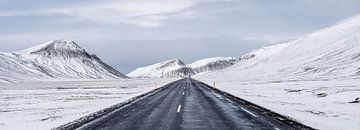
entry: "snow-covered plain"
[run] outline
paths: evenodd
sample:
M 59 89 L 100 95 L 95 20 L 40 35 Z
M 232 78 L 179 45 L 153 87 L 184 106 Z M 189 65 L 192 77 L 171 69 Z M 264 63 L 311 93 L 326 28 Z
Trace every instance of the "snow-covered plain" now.
M 106 80 L 94 80 L 72 81 L 37 82 L 17 83 L 14 84 L 0 83 L 0 130 L 7 130 L 24 129 L 31 130 L 47 130 L 69 122 L 102 109 L 111 106 L 115 104 L 120 103 L 164 85 L 177 79 L 162 78 L 164 79 L 151 78 L 153 79 L 128 79 Z
M 290 117 L 305 124 L 318 129 L 331 130 L 337 130 L 341 129 L 352 130 L 356 130 L 360 129 L 360 51 L 360 15 L 342 21 L 332 26 L 302 37 L 298 39 L 280 44 L 262 48 L 251 52 L 242 56 L 239 62 L 228 68 L 215 72 L 209 72 L 195 76 L 195 78 L 208 83 L 216 82 L 216 87 L 232 94 L 279 113 Z
M 216 83 L 216 88 L 220 89 L 234 95 L 274 111 L 283 115 L 285 115 L 305 124 L 318 129 L 331 130 L 337 130 L 341 129 L 354 130 L 360 129 L 360 113 L 359 111 L 360 103 L 348 103 L 353 101 L 358 97 L 360 97 L 360 79 L 344 79 L 310 78 L 294 77 L 290 78 L 284 77 L 280 79 L 270 78 L 264 79 L 258 78 L 237 80 L 230 76 L 219 76 L 215 78 L 211 78 L 204 76 L 197 76 L 195 78 L 211 85 L 214 80 Z

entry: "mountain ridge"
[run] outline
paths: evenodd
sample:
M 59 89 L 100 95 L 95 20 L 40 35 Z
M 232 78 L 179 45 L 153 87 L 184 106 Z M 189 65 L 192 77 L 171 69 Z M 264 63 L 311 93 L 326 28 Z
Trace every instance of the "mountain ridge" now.
M 178 59 L 167 60 L 147 66 L 138 68 L 131 72 L 127 74 L 130 77 L 144 77 L 148 78 L 155 77 L 177 77 L 175 78 L 182 77 L 191 76 L 200 73 L 204 72 L 217 70 L 225 68 L 230 66 L 234 64 L 237 60 L 236 58 L 228 57 L 214 57 L 212 58 L 208 58 L 196 61 L 190 64 L 186 64 L 182 61 Z
M 240 61 L 231 68 L 224 70 L 229 75 L 247 75 L 266 76 L 267 74 L 272 75 L 287 75 L 311 75 L 315 77 L 324 76 L 322 77 L 341 76 L 360 76 L 360 69 L 357 67 L 360 62 L 360 14 L 341 21 L 333 25 L 305 35 L 297 39 L 278 44 L 257 49 L 241 56 Z M 236 68 L 236 71 L 232 70 Z
M 64 40 L 55 40 L 51 41 L 23 50 L 11 53 L 3 52 L 0 53 L 0 79 L 4 82 L 16 82 L 24 80 L 24 81 L 40 79 L 55 79 L 59 78 L 70 79 L 83 79 L 90 78 L 88 79 L 111 78 L 129 78 L 123 74 L 104 62 L 99 58 L 96 55 L 88 53 L 85 49 L 81 48 L 78 44 L 73 41 Z

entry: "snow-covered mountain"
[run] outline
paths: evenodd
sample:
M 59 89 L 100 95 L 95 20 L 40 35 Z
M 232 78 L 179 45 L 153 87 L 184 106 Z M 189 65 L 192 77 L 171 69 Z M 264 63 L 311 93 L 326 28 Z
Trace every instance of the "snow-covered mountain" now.
M 192 63 L 188 65 L 189 67 L 193 69 L 193 70 L 196 74 L 204 72 L 213 71 L 223 69 L 233 65 L 237 62 L 237 59 L 232 57 L 215 57 L 211 58 L 208 58 L 199 60 Z
M 101 61 L 96 55 L 90 54 L 80 47 L 79 45 L 72 41 L 62 40 L 54 40 L 28 49 L 16 52 L 10 53 L 0 53 L 0 82 L 16 82 L 21 81 L 42 79 L 53 78 L 61 79 L 72 78 L 125 78 L 128 77 L 118 71 L 107 64 Z
M 200 60 L 195 62 L 188 65 L 186 64 L 182 61 L 177 59 L 169 60 L 158 63 L 148 66 L 139 68 L 128 74 L 129 77 L 182 77 L 189 76 L 204 72 L 217 70 L 222 69 L 228 67 L 232 65 L 237 61 L 235 58 L 227 57 L 216 57 L 212 58 L 209 58 Z
M 327 76 L 332 75 L 341 76 L 339 75 L 348 76 L 360 76 L 360 16 L 356 16 L 345 20 L 331 27 L 309 34 L 298 39 L 275 45 L 262 48 L 251 52 L 242 56 L 236 65 L 228 69 L 230 73 L 239 73 L 243 74 L 247 72 L 252 75 L 257 74 L 271 73 L 292 74 L 301 75 L 310 74 L 318 76 Z M 237 71 L 234 71 L 235 67 Z
M 171 59 L 173 60 L 169 60 L 158 63 L 148 66 L 139 68 L 129 73 L 127 76 L 132 77 L 182 77 L 190 75 L 193 75 L 194 73 L 192 69 L 186 66 L 186 65 L 183 61 L 176 59 Z

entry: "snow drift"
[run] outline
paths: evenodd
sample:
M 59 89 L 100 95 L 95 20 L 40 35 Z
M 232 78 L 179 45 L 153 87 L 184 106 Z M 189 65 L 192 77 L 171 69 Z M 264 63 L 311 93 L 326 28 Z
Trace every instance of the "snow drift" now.
M 42 79 L 57 79 L 80 78 L 91 78 L 95 79 L 104 78 L 126 78 L 126 76 L 102 61 L 94 54 L 90 54 L 73 41 L 59 40 L 54 40 L 28 49 L 16 52 L 10 53 L 0 53 L 0 82 L 9 82 L 28 81 Z

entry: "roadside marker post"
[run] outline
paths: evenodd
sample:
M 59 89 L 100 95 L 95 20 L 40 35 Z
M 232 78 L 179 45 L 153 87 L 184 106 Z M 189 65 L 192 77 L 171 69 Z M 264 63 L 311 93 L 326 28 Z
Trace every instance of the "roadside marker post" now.
M 217 82 L 213 81 L 213 86 L 214 90 L 216 87 L 216 83 Z
M 216 84 L 215 80 L 214 82 L 213 80 L 213 94 L 215 92 Z

